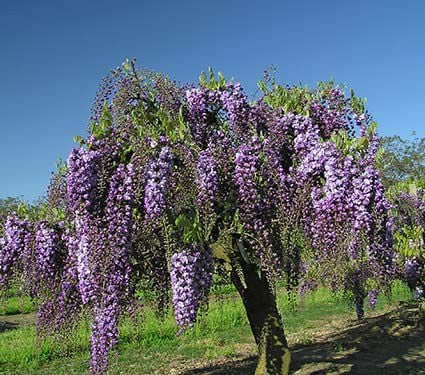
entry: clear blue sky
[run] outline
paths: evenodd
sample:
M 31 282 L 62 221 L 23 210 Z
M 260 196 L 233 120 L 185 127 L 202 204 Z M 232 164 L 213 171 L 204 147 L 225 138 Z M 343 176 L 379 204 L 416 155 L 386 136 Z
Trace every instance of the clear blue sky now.
M 84 135 L 91 104 L 98 83 L 110 68 L 116 67 L 127 57 L 136 57 L 139 64 L 160 71 L 181 82 L 196 81 L 200 72 L 210 66 L 239 81 L 252 93 L 264 69 L 272 63 L 278 68 L 277 78 L 282 82 L 314 85 L 317 81 L 331 78 L 354 88 L 359 95 L 368 98 L 368 107 L 379 123 L 379 132 L 384 135 L 398 134 L 408 138 L 414 130 L 421 137 L 425 136 L 425 122 L 423 116 L 425 105 L 425 0 L 394 1 L 344 0 L 252 1 L 248 0 L 180 1 L 150 0 L 105 1 L 0 0 L 0 125 L 1 129 L 0 166 L 0 197 L 22 196 L 29 201 L 44 194 L 57 158 L 66 158 L 73 144 L 73 135 Z

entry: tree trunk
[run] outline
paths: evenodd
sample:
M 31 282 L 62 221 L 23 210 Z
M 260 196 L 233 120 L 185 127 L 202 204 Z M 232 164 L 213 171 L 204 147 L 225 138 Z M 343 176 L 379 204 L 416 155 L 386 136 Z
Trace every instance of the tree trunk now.
M 257 272 L 254 266 L 245 263 L 242 267 L 244 281 L 243 282 L 234 268 L 231 273 L 232 281 L 236 287 L 243 301 L 247 314 L 251 329 L 257 345 L 259 357 L 255 375 L 286 375 L 289 373 L 290 359 L 290 354 L 284 332 L 282 321 L 276 305 L 276 296 L 271 290 L 270 286 L 264 275 L 260 276 Z

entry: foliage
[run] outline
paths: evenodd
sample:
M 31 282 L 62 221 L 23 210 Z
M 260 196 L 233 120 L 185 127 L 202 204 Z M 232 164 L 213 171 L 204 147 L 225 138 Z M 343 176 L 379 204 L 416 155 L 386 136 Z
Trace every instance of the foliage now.
M 388 187 L 404 181 L 408 182 L 425 180 L 425 138 L 402 139 L 400 136 L 381 137 L 380 143 L 382 150 L 379 160 L 379 167 L 382 172 L 384 184 Z
M 20 198 L 14 197 L 8 197 L 0 200 L 0 233 L 4 233 L 4 226 L 8 217 L 14 213 L 18 213 L 22 217 L 28 218 L 32 221 L 36 221 L 42 218 L 45 203 L 43 199 L 40 199 L 32 203 L 27 202 Z

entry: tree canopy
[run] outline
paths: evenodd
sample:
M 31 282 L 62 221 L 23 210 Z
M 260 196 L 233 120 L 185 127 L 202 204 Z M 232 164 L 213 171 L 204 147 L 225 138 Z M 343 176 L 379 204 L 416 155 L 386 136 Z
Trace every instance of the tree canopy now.
M 425 181 L 425 138 L 416 137 L 412 139 L 403 139 L 399 136 L 390 136 L 380 138 L 380 143 L 382 148 L 379 160 L 379 166 L 382 172 L 384 184 L 389 187 L 400 182 Z

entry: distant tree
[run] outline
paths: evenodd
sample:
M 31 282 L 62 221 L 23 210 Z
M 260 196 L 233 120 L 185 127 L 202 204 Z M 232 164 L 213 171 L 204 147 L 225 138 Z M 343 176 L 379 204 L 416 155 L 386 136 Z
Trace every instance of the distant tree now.
M 12 213 L 17 211 L 19 207 L 23 202 L 21 198 L 15 197 L 8 197 L 6 198 L 0 199 L 0 226 L 4 223 L 8 215 Z
M 41 197 L 31 203 L 27 201 L 20 197 L 9 197 L 0 199 L 0 234 L 3 233 L 4 227 L 7 217 L 13 214 L 18 214 L 23 217 L 27 218 L 34 222 L 46 217 L 47 213 L 46 208 L 46 199 L 43 197 Z M 48 211 L 50 216 L 53 214 L 50 214 L 51 210 Z
M 417 137 L 411 140 L 402 139 L 400 136 L 390 136 L 388 137 L 382 137 L 380 141 L 382 147 L 381 152 L 381 156 L 379 160 L 379 167 L 382 172 L 384 184 L 388 187 L 393 185 L 399 182 L 417 180 L 425 180 L 425 138 L 419 138 Z
M 5 212 L 7 216 L 7 214 L 17 209 L 22 202 L 22 199 L 17 197 L 6 197 L 8 198 L 4 198 L 0 199 L 0 212 L 2 216 Z

